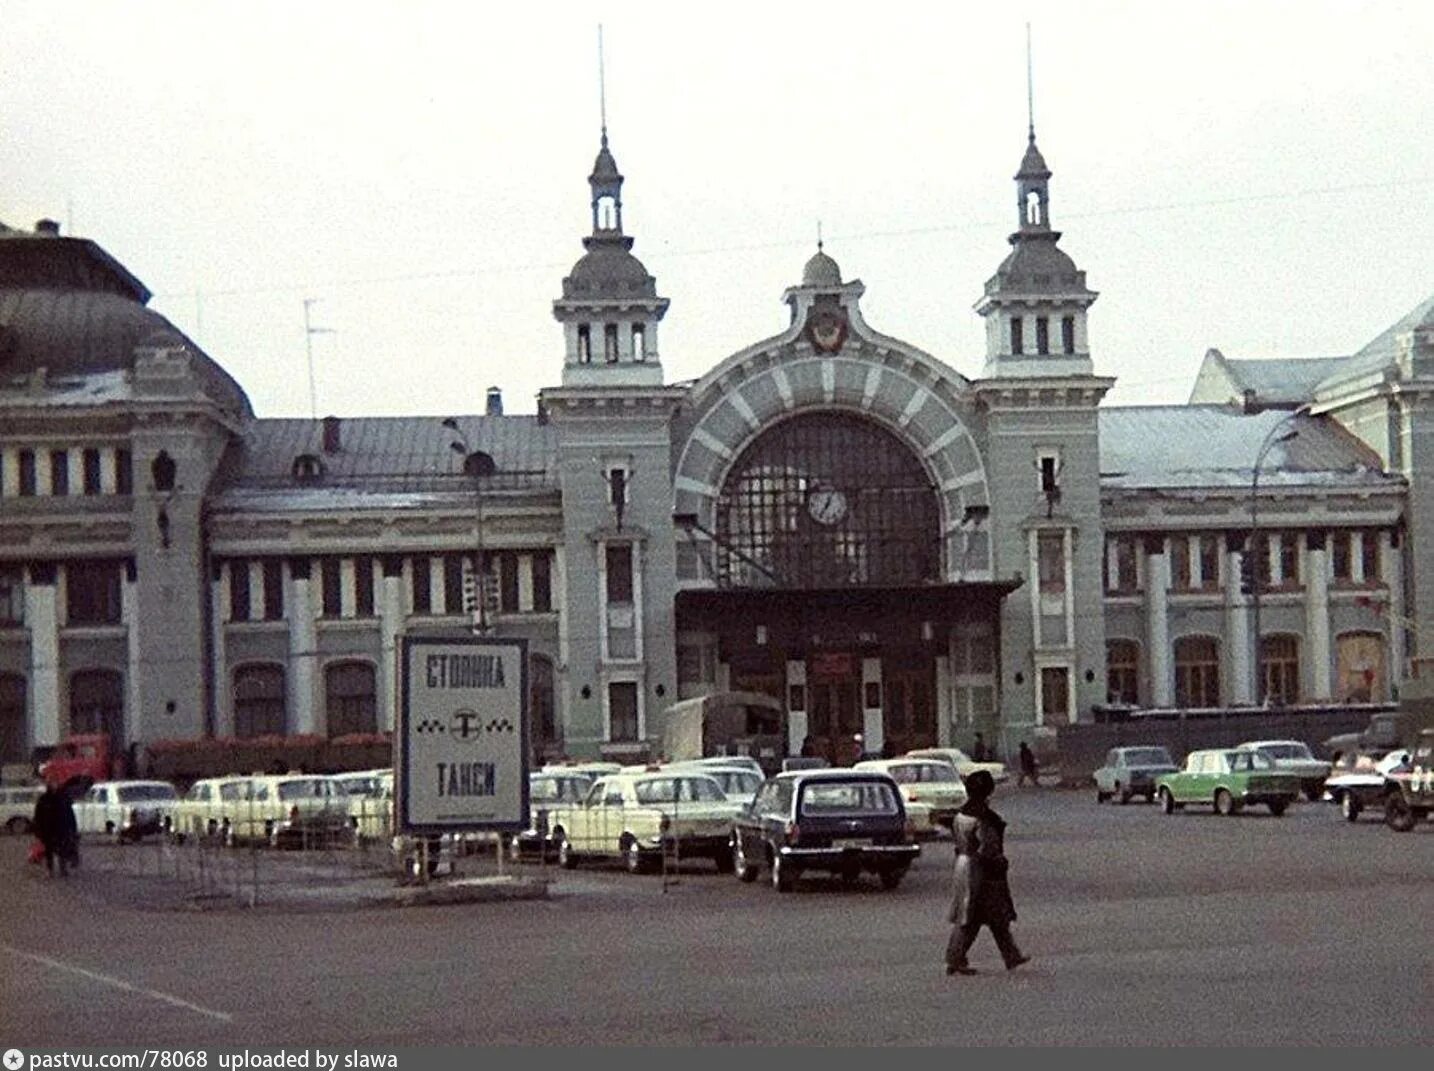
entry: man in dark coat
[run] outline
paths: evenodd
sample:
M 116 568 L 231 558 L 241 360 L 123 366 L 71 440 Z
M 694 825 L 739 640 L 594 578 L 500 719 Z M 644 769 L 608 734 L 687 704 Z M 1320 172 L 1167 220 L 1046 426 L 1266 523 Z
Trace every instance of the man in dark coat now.
M 48 785 L 37 800 L 32 824 L 34 832 L 43 845 L 47 870 L 52 876 L 55 872 L 55 864 L 58 859 L 60 877 L 67 877 L 70 863 L 77 855 L 78 831 L 72 803 L 65 790 Z
M 1004 854 L 1004 831 L 1006 823 L 990 807 L 988 801 L 994 790 L 994 778 L 987 771 L 976 771 L 966 778 L 968 801 L 957 814 L 953 827 L 956 849 L 954 894 L 948 920 L 954 925 L 946 952 L 946 974 L 975 974 L 967 960 L 967 954 L 983 924 L 990 929 L 1008 970 L 1028 961 L 1016 945 L 1010 931 L 1010 925 L 1017 918 L 1007 879 L 1008 862 Z
M 1018 787 L 1028 779 L 1033 786 L 1038 786 L 1038 764 L 1034 753 L 1025 741 L 1021 741 L 1019 745 L 1019 770 L 1017 780 Z

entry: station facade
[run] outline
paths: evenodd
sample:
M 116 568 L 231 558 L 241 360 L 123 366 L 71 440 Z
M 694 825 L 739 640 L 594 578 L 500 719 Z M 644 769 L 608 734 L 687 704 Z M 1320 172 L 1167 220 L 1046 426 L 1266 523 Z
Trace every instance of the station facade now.
M 641 757 L 656 750 L 664 707 L 676 700 L 728 687 L 768 692 L 787 707 L 790 744 L 843 758 L 858 733 L 867 752 L 969 742 L 977 730 L 1004 748 L 1113 704 L 1148 708 L 1379 701 L 1392 697 L 1434 608 L 1434 540 L 1434 298 L 1349 356 L 1303 360 L 1234 360 L 1210 350 L 1186 406 L 1109 407 L 1087 318 L 1096 297 L 1052 227 L 1051 174 L 1031 134 L 1017 174 L 1011 247 L 975 301 L 988 330 L 979 379 L 866 323 L 863 289 L 820 247 L 785 294 L 788 322 L 688 384 L 667 382 L 658 333 L 668 307 L 622 226 L 622 178 L 605 134 L 589 182 L 593 228 L 553 307 L 562 339 L 536 415 L 506 415 L 496 388 L 482 413 L 457 417 L 262 419 L 221 366 L 147 305 L 146 288 L 98 246 L 43 222 L 34 231 L 0 230 L 0 760 L 17 763 L 71 731 L 108 732 L 117 745 L 217 736 L 380 734 L 394 725 L 397 638 L 480 630 L 529 640 L 535 749 L 542 755 Z

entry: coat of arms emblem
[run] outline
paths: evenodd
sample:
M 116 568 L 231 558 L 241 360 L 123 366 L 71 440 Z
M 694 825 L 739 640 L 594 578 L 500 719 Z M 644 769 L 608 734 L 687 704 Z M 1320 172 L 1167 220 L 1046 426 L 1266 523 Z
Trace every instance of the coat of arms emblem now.
M 815 313 L 808 320 L 807 332 L 810 340 L 817 350 L 828 353 L 838 352 L 843 346 L 847 336 L 848 324 L 846 316 L 842 312 L 831 310 L 823 310 Z

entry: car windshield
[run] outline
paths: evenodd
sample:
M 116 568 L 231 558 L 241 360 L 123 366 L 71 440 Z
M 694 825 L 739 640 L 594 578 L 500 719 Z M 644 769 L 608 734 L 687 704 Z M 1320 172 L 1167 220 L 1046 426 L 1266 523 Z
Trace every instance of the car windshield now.
M 955 768 L 945 763 L 930 762 L 921 764 L 917 767 L 918 775 L 917 780 L 924 783 L 947 783 L 958 782 L 962 779 Z
M 818 817 L 864 814 L 895 815 L 898 811 L 898 804 L 891 785 L 880 781 L 849 781 L 807 784 L 802 788 L 800 812 L 803 816 Z
M 1292 743 L 1270 744 L 1258 747 L 1259 752 L 1273 759 L 1280 760 L 1308 760 L 1313 758 L 1309 748 L 1303 743 L 1290 742 Z
M 316 779 L 305 779 L 305 780 L 281 782 L 278 786 L 278 799 L 287 801 L 299 799 L 316 798 L 323 796 L 323 781 Z
M 530 800 L 534 802 L 553 802 L 560 799 L 560 783 L 556 778 L 531 778 L 529 792 Z
M 763 782 L 763 778 L 756 774 L 746 771 L 715 771 L 708 774 L 717 781 L 725 793 L 748 795 L 754 794 Z
M 1167 751 L 1163 748 L 1137 748 L 1127 750 L 1125 754 L 1125 763 L 1130 766 L 1174 765 Z
M 118 789 L 118 797 L 120 802 L 125 803 L 174 800 L 178 798 L 176 792 L 172 785 L 162 784 L 140 785 L 123 786 Z
M 637 802 L 644 804 L 655 804 L 681 802 L 721 802 L 726 798 L 721 788 L 712 778 L 704 776 L 688 778 L 664 778 L 641 781 L 634 787 Z
M 345 778 L 335 782 L 341 793 L 351 796 L 372 797 L 378 796 L 380 792 L 380 783 L 378 777 Z
M 1230 771 L 1235 772 L 1258 770 L 1266 770 L 1274 768 L 1272 760 L 1262 753 L 1253 751 L 1229 753 Z

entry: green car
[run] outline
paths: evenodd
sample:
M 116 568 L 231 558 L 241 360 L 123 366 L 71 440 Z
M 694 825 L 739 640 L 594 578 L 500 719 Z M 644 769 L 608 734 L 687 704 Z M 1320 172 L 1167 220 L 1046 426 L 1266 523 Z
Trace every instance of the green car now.
M 1290 803 L 1298 797 L 1301 787 L 1299 775 L 1279 771 L 1268 757 L 1258 752 L 1227 749 L 1193 751 L 1187 756 L 1183 771 L 1161 775 L 1156 781 L 1156 790 L 1163 811 L 1168 814 L 1189 804 L 1210 804 L 1218 814 L 1230 815 L 1251 804 L 1264 804 L 1274 816 L 1282 815 Z

